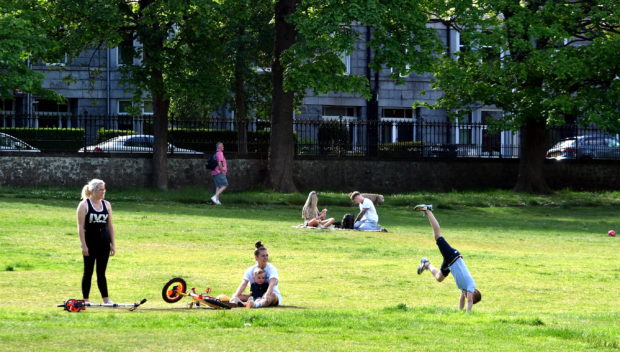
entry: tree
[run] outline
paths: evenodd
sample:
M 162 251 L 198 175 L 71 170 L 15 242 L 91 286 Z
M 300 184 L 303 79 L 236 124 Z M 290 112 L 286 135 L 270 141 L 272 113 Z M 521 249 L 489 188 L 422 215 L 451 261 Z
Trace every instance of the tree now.
M 223 96 L 221 61 L 217 59 L 222 47 L 213 35 L 218 28 L 214 13 L 216 2 L 205 0 L 169 1 L 159 0 L 48 0 L 42 2 L 56 27 L 47 34 L 63 41 L 65 52 L 76 54 L 89 47 L 117 47 L 123 42 L 128 43 L 131 56 L 141 63 L 124 67 L 125 79 L 135 91 L 135 101 L 141 100 L 146 93 L 153 100 L 154 122 L 153 184 L 160 189 L 167 189 L 168 181 L 167 156 L 168 118 L 171 98 L 187 92 L 199 92 L 206 98 Z
M 333 91 L 360 93 L 367 97 L 371 96 L 370 82 L 366 72 L 351 74 L 345 72 L 346 67 L 340 58 L 343 53 L 350 54 L 365 31 L 370 34 L 366 44 L 374 54 L 371 59 L 370 67 L 377 72 L 385 66 L 394 68 L 393 76 L 396 80 L 400 74 L 415 72 L 422 73 L 430 69 L 434 53 L 439 49 L 439 42 L 434 30 L 426 26 L 428 19 L 425 3 L 416 1 L 360 0 L 343 1 L 335 0 L 280 0 L 276 2 L 274 62 L 272 66 L 274 91 L 273 96 L 272 132 L 270 146 L 269 172 L 272 187 L 278 191 L 290 192 L 296 189 L 292 179 L 294 144 L 292 132 L 295 94 L 303 94 L 307 88 L 322 93 Z
M 514 189 L 519 192 L 550 193 L 543 174 L 546 132 L 548 127 L 565 123 L 568 116 L 579 116 L 578 122 L 584 124 L 594 123 L 610 131 L 620 131 L 620 120 L 617 116 L 620 111 L 620 60 L 616 59 L 620 48 L 620 3 L 612 0 L 591 0 L 583 1 L 561 0 L 536 0 L 526 1 L 504 0 L 485 0 L 473 2 L 464 0 L 440 0 L 433 4 L 433 17 L 460 33 L 462 48 L 451 57 L 446 54 L 433 69 L 435 77 L 433 87 L 444 92 L 435 107 L 452 109 L 454 117 L 481 106 L 493 106 L 504 110 L 504 115 L 497 127 L 521 132 L 521 152 L 518 179 Z
M 30 69 L 26 63 L 30 60 L 35 60 L 53 57 L 57 46 L 55 42 L 45 37 L 43 14 L 34 8 L 35 1 L 29 0 L 0 0 L 0 58 L 0 98 L 6 98 L 11 99 L 16 91 L 34 93 L 42 96 L 58 98 L 53 92 L 41 89 L 44 75 Z
M 224 53 L 223 62 L 227 65 L 231 78 L 230 89 L 233 93 L 233 103 L 238 132 L 238 154 L 243 155 L 247 153 L 247 121 L 248 115 L 252 110 L 256 112 L 263 101 L 267 101 L 268 91 L 264 87 L 265 76 L 270 74 L 264 69 L 270 66 L 273 49 L 273 25 L 270 21 L 273 17 L 273 2 L 269 0 L 252 1 L 240 0 L 223 0 L 219 7 L 219 21 L 221 28 L 219 35 L 224 46 Z

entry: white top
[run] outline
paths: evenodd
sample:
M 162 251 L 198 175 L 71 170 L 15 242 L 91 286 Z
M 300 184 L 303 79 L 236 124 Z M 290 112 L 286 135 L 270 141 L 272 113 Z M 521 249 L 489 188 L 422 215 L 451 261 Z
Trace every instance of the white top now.
M 370 199 L 366 198 L 365 197 L 363 202 L 359 204 L 360 212 L 364 210 L 364 209 L 368 209 L 368 210 L 362 218 L 361 220 L 368 220 L 376 222 L 378 222 L 379 218 L 375 208 L 374 204 Z
M 268 263 L 264 269 L 266 276 L 267 283 L 271 278 L 275 278 L 276 280 L 275 284 L 273 288 L 273 292 L 276 296 L 281 297 L 281 295 L 278 287 L 279 279 L 277 269 L 272 264 Z M 253 273 L 258 264 L 255 264 L 247 269 L 244 274 L 243 279 L 249 281 L 250 284 L 255 282 L 253 277 Z

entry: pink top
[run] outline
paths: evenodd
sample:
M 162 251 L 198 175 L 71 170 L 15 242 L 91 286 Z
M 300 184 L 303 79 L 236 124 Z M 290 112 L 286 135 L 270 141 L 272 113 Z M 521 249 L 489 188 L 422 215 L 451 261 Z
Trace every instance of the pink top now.
M 227 165 L 226 160 L 222 151 L 217 151 L 215 154 L 218 165 L 215 169 L 211 171 L 211 175 L 213 176 L 217 175 L 221 173 L 227 174 Z M 220 163 L 221 161 L 223 165 L 223 169 L 220 168 Z

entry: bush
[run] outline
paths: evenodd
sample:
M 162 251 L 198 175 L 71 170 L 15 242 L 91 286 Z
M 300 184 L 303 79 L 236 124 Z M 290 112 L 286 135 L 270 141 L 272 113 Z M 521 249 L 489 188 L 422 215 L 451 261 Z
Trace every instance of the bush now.
M 400 142 L 380 144 L 378 150 L 379 148 L 379 156 L 386 157 L 421 157 L 424 145 L 422 141 L 409 141 L 405 142 Z
M 132 135 L 136 134 L 135 131 L 131 130 L 116 130 L 100 128 L 97 132 L 96 139 L 96 143 L 100 143 L 106 141 L 115 137 L 127 135 Z
M 190 149 L 207 153 L 212 153 L 215 149 L 215 145 L 218 141 L 224 143 L 227 151 L 234 152 L 238 152 L 238 144 L 237 131 L 225 130 L 195 129 L 175 129 L 169 131 L 169 141 L 176 146 Z M 247 135 L 248 153 L 256 153 L 267 152 L 269 144 L 270 131 L 248 131 Z
M 85 145 L 85 133 L 84 129 L 78 128 L 0 128 L 0 132 L 8 134 L 20 139 L 44 152 L 76 152 Z
M 340 155 L 351 149 L 351 141 L 349 131 L 347 125 L 336 122 L 325 122 L 320 125 L 318 131 L 318 135 L 319 151 L 321 155 Z

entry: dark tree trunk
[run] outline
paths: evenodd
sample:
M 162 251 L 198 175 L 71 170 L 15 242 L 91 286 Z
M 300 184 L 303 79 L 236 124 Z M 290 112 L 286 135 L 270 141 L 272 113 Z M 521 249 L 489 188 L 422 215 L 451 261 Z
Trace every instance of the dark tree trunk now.
M 166 190 L 168 186 L 167 144 L 168 138 L 168 121 L 169 101 L 162 92 L 153 93 L 154 119 L 154 127 L 153 125 L 155 143 L 154 141 L 153 166 L 153 185 L 160 190 Z
M 167 31 L 162 28 L 162 25 L 155 21 L 150 23 L 147 28 L 143 27 L 138 31 L 138 39 L 143 45 L 143 66 L 147 70 L 149 78 L 148 84 L 153 102 L 154 117 L 153 126 L 154 144 L 153 159 L 153 186 L 161 190 L 167 190 L 168 186 L 168 164 L 167 160 L 168 154 L 168 123 L 169 99 L 165 93 L 165 87 L 163 69 L 164 66 L 162 57 L 164 50 L 164 46 L 167 36 Z M 141 15 L 145 12 L 149 6 L 153 6 L 154 0 L 140 0 L 139 3 Z
M 549 194 L 551 191 L 544 177 L 544 166 L 546 147 L 546 136 L 547 132 L 545 120 L 541 121 L 535 119 L 529 119 L 521 129 L 521 143 L 520 148 L 521 152 L 517 182 L 513 191 L 528 193 Z
M 269 183 L 273 189 L 280 192 L 289 193 L 297 191 L 293 178 L 294 144 L 293 128 L 294 92 L 284 90 L 284 73 L 280 59 L 283 52 L 294 44 L 296 39 L 296 31 L 293 24 L 287 22 L 286 17 L 294 12 L 299 0 L 278 0 L 275 5 L 275 31 L 274 54 L 272 65 L 272 81 L 273 85 L 272 100 L 271 133 L 269 153 Z

